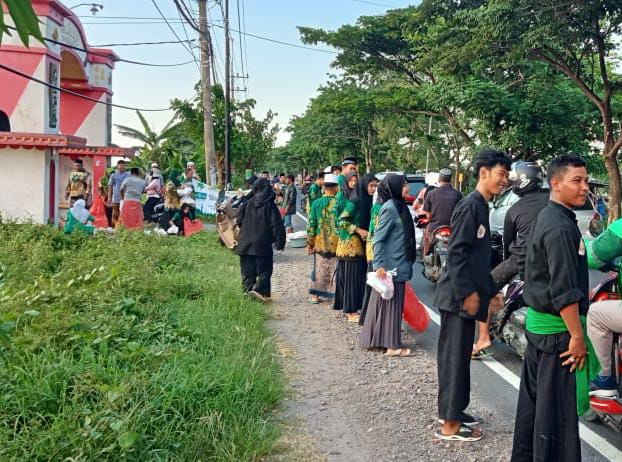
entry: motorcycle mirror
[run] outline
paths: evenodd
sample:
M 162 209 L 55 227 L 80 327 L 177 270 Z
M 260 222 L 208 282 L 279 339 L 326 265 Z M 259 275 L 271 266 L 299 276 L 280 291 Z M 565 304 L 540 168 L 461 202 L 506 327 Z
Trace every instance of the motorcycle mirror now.
M 602 234 L 604 230 L 604 222 L 602 218 L 598 217 L 593 217 L 590 221 L 588 225 L 588 230 L 590 235 L 595 238 Z

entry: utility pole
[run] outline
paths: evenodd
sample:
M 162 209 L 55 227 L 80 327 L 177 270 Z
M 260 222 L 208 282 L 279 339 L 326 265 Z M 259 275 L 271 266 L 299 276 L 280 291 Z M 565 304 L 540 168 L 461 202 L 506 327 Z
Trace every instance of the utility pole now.
M 212 184 L 212 173 L 216 168 L 216 157 L 215 148 L 211 84 L 210 63 L 210 56 L 212 52 L 209 37 L 209 32 L 207 24 L 207 0 L 197 0 L 199 9 L 200 49 L 201 47 L 201 74 L 203 101 L 204 123 L 204 139 L 205 153 L 206 175 L 206 182 L 208 186 L 216 186 Z
M 224 20 L 225 42 L 225 133 L 225 186 L 229 185 L 232 181 L 231 174 L 231 62 L 230 39 L 229 10 L 229 0 L 224 0 Z

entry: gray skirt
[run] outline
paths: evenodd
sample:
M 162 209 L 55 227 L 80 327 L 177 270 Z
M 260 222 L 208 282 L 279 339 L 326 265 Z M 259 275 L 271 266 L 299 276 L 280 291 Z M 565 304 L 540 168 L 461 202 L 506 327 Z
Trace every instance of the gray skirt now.
M 384 301 L 377 291 L 372 290 L 365 317 L 364 325 L 360 335 L 360 345 L 364 348 L 378 348 L 399 349 L 404 347 L 401 341 L 401 326 L 405 292 L 405 282 L 394 282 L 394 295 L 392 299 Z

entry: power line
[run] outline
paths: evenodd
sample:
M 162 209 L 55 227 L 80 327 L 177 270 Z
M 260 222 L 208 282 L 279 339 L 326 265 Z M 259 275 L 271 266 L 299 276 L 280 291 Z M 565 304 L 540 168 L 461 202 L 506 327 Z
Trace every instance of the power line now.
M 243 45 L 242 36 L 241 32 L 239 32 L 239 43 L 240 55 L 239 57 L 242 76 L 246 76 L 246 69 L 244 61 Z M 242 29 L 240 9 L 240 0 L 236 0 L 238 26 L 239 31 Z
M 103 101 L 83 95 L 79 93 L 57 86 L 31 76 L 20 71 L 0 63 L 0 68 L 6 71 L 27 79 L 45 86 L 49 88 L 75 96 L 95 103 L 127 110 L 146 112 L 162 112 L 171 110 L 171 108 L 154 109 L 144 108 L 138 108 L 115 104 L 107 101 Z
M 104 44 L 92 45 L 92 47 L 97 48 L 109 47 L 122 46 L 134 46 L 151 45 L 172 44 L 176 44 L 188 42 L 192 43 L 197 41 L 197 39 L 189 39 L 191 40 L 176 41 L 178 40 L 172 41 L 167 41 L 147 42 L 143 42 L 121 43 L 116 43 Z
M 183 42 L 175 30 L 168 21 L 160 8 L 157 3 L 156 0 L 151 0 L 153 4 L 162 18 L 166 23 L 166 24 L 171 31 L 177 39 L 181 42 Z M 183 43 L 181 43 L 182 45 L 195 60 L 195 57 L 190 47 Z
M 352 0 L 355 2 L 365 4 L 382 7 L 392 8 L 396 8 L 398 7 L 390 5 L 378 3 L 365 0 Z
M 109 58 L 109 55 L 98 52 L 69 44 L 52 39 L 44 37 L 44 41 L 48 42 L 68 48 L 75 50 L 84 52 L 94 56 Z M 165 64 L 149 63 L 119 58 L 115 61 L 138 65 L 153 67 L 176 67 L 188 64 L 194 61 L 190 61 L 181 63 L 169 64 Z M 6 28 L 13 30 L 17 30 L 16 28 L 7 25 Z
M 188 40 L 189 43 L 189 38 L 187 30 L 182 18 L 182 13 L 178 6 L 178 14 L 181 21 L 182 19 L 182 27 L 187 40 Z M 190 46 L 190 48 L 192 52 L 193 60 L 196 66 L 199 73 L 200 74 L 201 72 L 200 67 L 193 49 Z M 176 4 L 177 6 L 177 2 L 175 2 Z
M 176 18 L 149 17 L 133 16 L 101 16 L 78 16 L 81 18 L 88 18 L 93 20 L 98 19 L 111 19 L 134 20 L 151 20 L 155 21 L 164 22 L 165 19 L 171 22 L 177 22 L 180 20 Z M 196 16 L 196 13 L 193 9 L 192 11 Z

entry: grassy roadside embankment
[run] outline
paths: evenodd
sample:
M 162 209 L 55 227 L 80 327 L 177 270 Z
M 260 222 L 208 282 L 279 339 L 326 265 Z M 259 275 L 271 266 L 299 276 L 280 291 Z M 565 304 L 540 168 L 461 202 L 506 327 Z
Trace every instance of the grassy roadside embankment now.
M 274 411 L 283 394 L 283 381 L 270 335 L 265 326 L 266 308 L 246 299 L 240 294 L 238 270 L 234 255 L 219 245 L 212 233 L 202 233 L 188 239 L 166 238 L 124 232 L 114 237 L 67 236 L 46 226 L 3 224 L 0 229 L 0 460 L 145 461 L 253 460 L 269 452 L 279 434 Z

